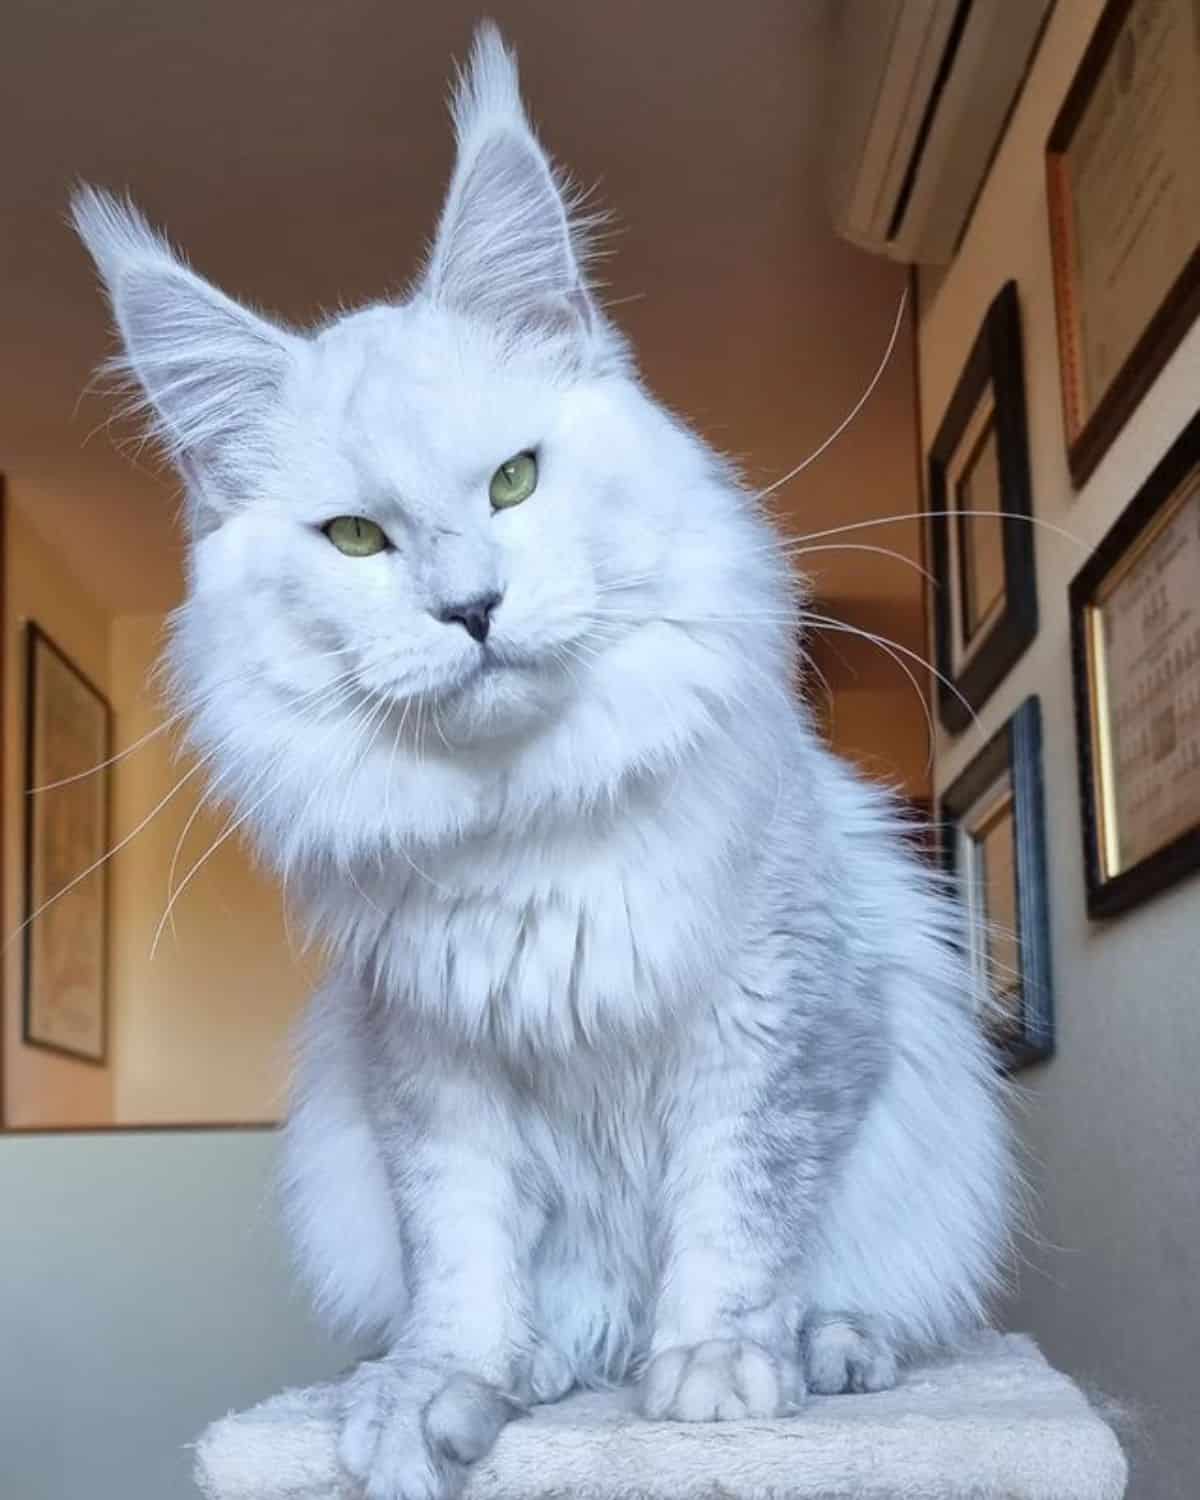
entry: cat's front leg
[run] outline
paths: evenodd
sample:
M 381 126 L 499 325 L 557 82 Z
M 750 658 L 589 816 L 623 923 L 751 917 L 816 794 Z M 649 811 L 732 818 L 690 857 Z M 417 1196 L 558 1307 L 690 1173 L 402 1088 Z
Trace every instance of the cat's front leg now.
M 524 1409 L 518 1397 L 529 1360 L 528 1244 L 533 1233 L 529 1207 L 516 1192 L 503 1121 L 497 1120 L 493 1102 L 444 1085 L 424 1118 L 419 1139 L 409 1130 L 390 1135 L 385 1121 L 383 1130 L 409 1276 L 409 1301 L 401 1335 L 382 1358 L 364 1363 L 343 1385 L 339 1459 L 345 1471 L 361 1485 L 366 1500 L 452 1500 L 464 1484 L 469 1465 L 489 1451 L 507 1421 Z
M 790 1259 L 786 1228 L 771 1214 L 772 1193 L 766 1163 L 755 1158 L 744 1092 L 714 1082 L 710 1090 L 695 1086 L 690 1093 L 702 1106 L 678 1113 L 664 1192 L 661 1274 L 649 1359 L 639 1389 L 642 1414 L 656 1420 L 702 1421 L 776 1417 L 796 1409 L 806 1393 L 798 1352 L 798 1329 L 804 1313 L 800 1297 L 784 1289 Z

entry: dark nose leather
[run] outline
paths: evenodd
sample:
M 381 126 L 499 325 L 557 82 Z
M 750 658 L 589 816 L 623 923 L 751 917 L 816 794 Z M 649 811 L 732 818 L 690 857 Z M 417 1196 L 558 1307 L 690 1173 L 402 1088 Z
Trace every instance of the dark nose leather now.
M 459 623 L 473 639 L 482 644 L 487 638 L 490 628 L 492 613 L 501 601 L 501 594 L 493 592 L 466 602 L 446 606 L 439 610 L 436 617 L 444 623 Z

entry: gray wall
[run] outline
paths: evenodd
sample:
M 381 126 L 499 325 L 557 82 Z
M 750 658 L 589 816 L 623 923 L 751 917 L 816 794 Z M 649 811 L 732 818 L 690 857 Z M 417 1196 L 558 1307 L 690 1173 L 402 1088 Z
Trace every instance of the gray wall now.
M 1036 1204 L 1034 1229 L 1007 1313 L 1012 1324 L 1032 1330 L 1053 1360 L 1128 1404 L 1134 1419 L 1135 1500 L 1194 1500 L 1200 1493 L 1200 904 L 1200 877 L 1109 923 L 1090 923 L 1085 910 L 1066 590 L 1072 577 L 1195 410 L 1200 389 L 1200 327 L 1195 325 L 1085 487 L 1075 492 L 1066 473 L 1043 165 L 1045 139 L 1102 7 L 1101 0 L 1060 0 L 956 261 L 941 278 L 922 278 L 919 350 L 922 425 L 926 443 L 932 438 L 987 305 L 1006 279 L 1016 278 L 1021 302 L 1035 515 L 1076 539 L 1042 528 L 1035 533 L 1041 626 L 1037 639 L 981 712 L 981 729 L 940 743 L 935 780 L 944 788 L 1028 694 L 1041 696 L 1059 1054 L 1051 1062 L 1022 1074 L 1021 1127 Z
M 275 1224 L 270 1178 L 275 1141 L 269 1132 L 199 1132 L 0 1137 L 0 1497 L 4 1500 L 195 1500 L 186 1446 L 212 1418 L 262 1398 L 286 1384 L 305 1383 L 334 1373 L 351 1357 L 319 1336 L 293 1286 Z

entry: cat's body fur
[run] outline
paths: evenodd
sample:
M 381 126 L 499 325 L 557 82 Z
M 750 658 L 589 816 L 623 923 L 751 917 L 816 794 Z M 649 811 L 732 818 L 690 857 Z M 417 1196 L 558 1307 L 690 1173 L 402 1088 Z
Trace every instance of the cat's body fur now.
M 1003 1243 L 1009 1157 L 991 1065 L 973 1018 L 972 982 L 950 937 L 955 914 L 906 844 L 899 814 L 823 748 L 791 690 L 794 587 L 763 518 L 729 472 L 640 389 L 621 342 L 589 299 L 558 190 L 521 114 L 512 65 L 493 32 L 483 31 L 458 103 L 459 164 L 428 271 L 409 303 L 354 313 L 307 339 L 248 315 L 179 265 L 137 219 L 98 194 L 79 199 L 76 218 L 105 275 L 129 358 L 188 483 L 193 538 L 189 599 L 176 618 L 171 651 L 176 687 L 217 787 L 298 897 L 331 953 L 331 971 L 304 1027 L 287 1149 L 287 1207 L 302 1265 L 329 1317 L 388 1349 L 347 1381 L 342 1460 L 375 1500 L 446 1496 L 522 1401 L 556 1398 L 572 1384 L 638 1379 L 647 1414 L 687 1419 L 776 1414 L 815 1390 L 874 1389 L 893 1380 L 898 1356 L 954 1336 L 979 1316 Z M 537 448 L 539 490 L 515 512 L 489 512 L 486 475 L 513 452 Z M 386 527 L 396 549 L 368 559 L 339 558 L 318 533 L 329 516 L 362 513 Z M 487 647 L 440 618 L 448 602 L 501 592 Z

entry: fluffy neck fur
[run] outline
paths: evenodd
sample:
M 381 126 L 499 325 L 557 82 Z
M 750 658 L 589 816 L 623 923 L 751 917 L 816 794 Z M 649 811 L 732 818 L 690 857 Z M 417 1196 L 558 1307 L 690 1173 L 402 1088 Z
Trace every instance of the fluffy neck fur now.
M 504 733 L 456 737 L 436 699 L 385 706 L 358 692 L 327 716 L 313 709 L 339 674 L 340 657 L 321 659 L 320 640 L 295 641 L 290 622 L 270 620 L 248 632 L 236 600 L 198 575 L 229 573 L 219 533 L 196 546 L 197 587 L 174 622 L 171 655 L 176 692 L 188 709 L 194 746 L 218 768 L 218 789 L 304 904 L 319 938 L 398 1003 L 470 1038 L 488 1034 L 514 1056 L 532 1046 L 557 1050 L 662 1024 L 739 940 L 735 914 L 763 848 L 779 791 L 781 745 L 794 740 L 799 714 L 791 699 L 793 585 L 765 526 L 727 471 L 624 376 L 608 376 L 576 397 L 596 409 L 613 405 L 636 433 L 638 456 L 654 486 L 669 475 L 670 521 L 642 538 L 636 583 L 613 585 L 617 607 L 609 618 L 600 595 L 592 642 L 550 666 L 552 709 Z

